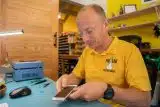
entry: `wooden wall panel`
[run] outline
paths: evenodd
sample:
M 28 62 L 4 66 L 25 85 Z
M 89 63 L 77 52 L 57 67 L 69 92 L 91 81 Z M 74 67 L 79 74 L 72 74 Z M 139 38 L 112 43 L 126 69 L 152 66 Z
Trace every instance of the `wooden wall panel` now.
M 59 2 L 59 0 L 9 0 L 8 5 L 11 5 L 9 4 L 13 5 L 17 5 L 30 8 L 33 9 L 41 10 L 46 11 L 51 11 L 52 10 L 52 6 L 54 5 L 52 1 L 58 2 L 57 1 Z M 24 2 L 19 2 L 22 1 Z M 57 9 L 57 6 L 56 7 Z
M 4 27 L 3 26 L 1 22 L 0 25 L 0 29 Z M 0 21 L 1 21 L 1 20 L 0 19 Z
M 53 3 L 52 8 L 51 14 L 52 16 L 51 20 L 52 18 L 51 22 L 52 24 L 52 34 L 54 34 L 54 33 L 59 31 L 59 23 L 57 19 L 58 19 L 59 7 L 59 0 L 49 0 L 52 1 L 52 5 Z M 57 48 L 53 48 L 53 52 L 52 50 L 54 58 L 53 61 L 54 65 L 55 65 L 57 66 L 53 66 L 54 71 L 55 70 L 58 70 L 58 49 Z M 58 73 L 54 72 L 53 71 L 53 75 L 56 75 Z
M 0 31 L 4 29 L 4 22 L 5 24 L 4 18 L 4 14 L 5 16 L 4 11 L 4 3 L 3 5 L 4 1 L 5 0 L 0 0 Z M 0 37 L 0 65 L 4 63 L 5 53 L 6 55 L 5 50 L 4 48 L 5 48 L 3 43 L 4 41 L 3 37 Z
M 0 64 L 4 63 L 3 62 L 3 58 L 2 49 L 2 39 L 0 37 Z
M 2 15 L 2 0 L 0 0 L 0 25 L 1 27 Z
M 34 9 L 27 7 L 13 5 L 9 4 L 11 5 L 8 5 L 6 16 L 7 16 L 7 23 L 17 23 L 21 24 L 30 25 L 41 27 L 46 27 L 51 26 L 51 22 L 50 17 L 47 16 L 50 16 L 50 12 L 49 11 L 45 11 Z M 13 14 L 10 14 L 11 13 Z
M 0 28 L 1 30 L 3 26 L 2 25 L 2 0 L 0 0 Z M 2 51 L 1 46 L 2 48 L 1 43 L 2 39 L 0 37 L 0 65 L 2 62 L 2 56 L 1 58 L 2 54 Z
M 2 0 L 0 0 L 0 18 L 2 15 L 2 6 L 3 8 L 2 4 Z
M 54 0 L 54 2 L 43 0 L 5 0 L 5 12 L 4 16 L 5 22 L 4 26 L 5 30 L 14 29 L 22 29 L 24 30 L 24 34 L 20 36 L 13 36 L 7 37 L 3 40 L 6 45 L 6 47 L 8 54 L 10 60 L 41 60 L 44 62 L 45 68 L 45 74 L 53 79 L 57 79 L 58 59 L 57 49 L 53 46 L 53 33 L 58 31 L 58 20 L 57 16 L 59 8 L 59 0 Z
M 3 4 L 2 0 L 0 0 L 0 31 L 3 27 Z

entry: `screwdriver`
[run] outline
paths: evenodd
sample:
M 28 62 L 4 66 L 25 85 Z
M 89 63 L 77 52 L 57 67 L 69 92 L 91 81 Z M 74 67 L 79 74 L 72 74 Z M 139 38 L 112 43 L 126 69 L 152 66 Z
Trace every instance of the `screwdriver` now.
M 37 82 L 33 84 L 32 85 L 32 86 L 35 85 L 46 82 L 48 80 L 44 80 Z
M 44 86 L 44 88 L 48 86 L 49 85 L 51 84 L 49 83 L 45 83 L 47 84 L 44 84 L 43 88 Z

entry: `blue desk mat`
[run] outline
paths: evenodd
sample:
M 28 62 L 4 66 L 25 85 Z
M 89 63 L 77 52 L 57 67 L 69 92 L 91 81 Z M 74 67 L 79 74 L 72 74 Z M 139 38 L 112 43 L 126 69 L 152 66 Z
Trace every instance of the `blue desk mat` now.
M 48 82 L 51 82 L 51 84 L 44 88 L 43 86 L 47 82 L 36 85 L 32 86 L 32 85 L 31 81 L 34 81 L 32 80 L 31 80 L 19 82 L 11 82 L 7 83 L 7 90 L 6 95 L 2 98 L 0 99 L 0 103 L 8 103 L 9 105 L 9 107 L 109 107 L 109 105 L 103 104 L 98 101 L 93 101 L 89 102 L 80 100 L 72 100 L 61 102 L 57 101 L 53 101 L 52 98 L 56 93 L 55 82 L 53 80 L 46 78 Z M 12 90 L 23 86 L 27 86 L 32 89 L 32 94 L 28 96 L 23 97 L 15 99 L 11 99 L 9 96 L 9 94 Z

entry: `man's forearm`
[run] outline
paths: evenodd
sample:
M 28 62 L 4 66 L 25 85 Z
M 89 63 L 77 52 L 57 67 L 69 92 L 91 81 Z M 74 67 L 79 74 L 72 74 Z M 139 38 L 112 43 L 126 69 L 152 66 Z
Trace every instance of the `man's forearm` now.
M 113 86 L 114 92 L 115 90 L 115 96 L 114 94 L 113 100 L 118 103 L 126 105 L 128 107 L 133 107 L 131 106 L 136 107 L 149 107 L 151 99 L 151 97 L 150 92 L 144 92 L 134 88 L 122 89 L 124 88 L 119 88 L 115 86 Z

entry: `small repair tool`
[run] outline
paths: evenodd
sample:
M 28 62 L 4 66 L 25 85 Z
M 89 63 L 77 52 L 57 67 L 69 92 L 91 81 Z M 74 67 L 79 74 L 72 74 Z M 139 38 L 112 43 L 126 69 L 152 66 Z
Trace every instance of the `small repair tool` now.
M 43 83 L 47 81 L 46 79 L 39 81 L 31 85 L 31 86 Z
M 44 86 L 44 88 L 51 84 L 52 83 L 45 83 L 47 84 L 44 84 L 43 88 Z

